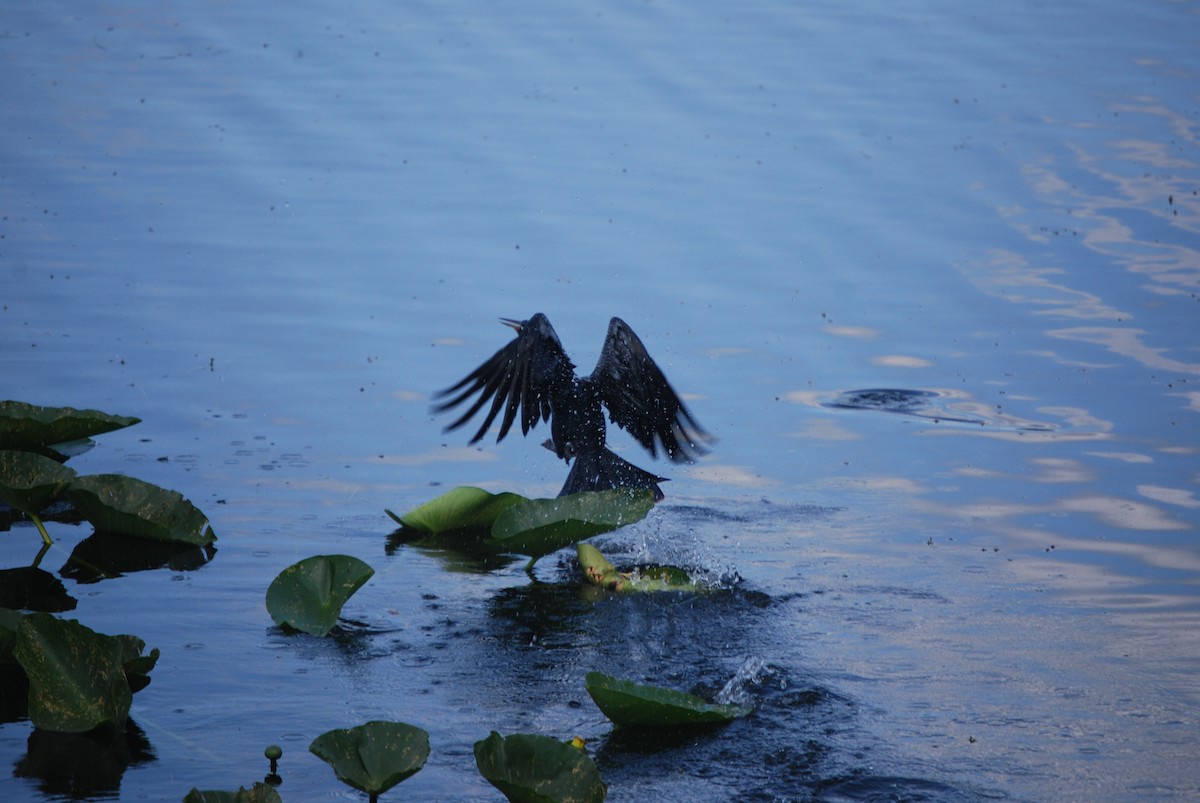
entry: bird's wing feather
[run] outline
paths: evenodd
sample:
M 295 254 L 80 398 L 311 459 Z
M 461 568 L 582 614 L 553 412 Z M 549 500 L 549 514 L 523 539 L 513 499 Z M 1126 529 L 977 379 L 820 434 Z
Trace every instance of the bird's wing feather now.
M 624 321 L 614 317 L 611 321 L 605 343 L 597 365 L 590 378 L 598 387 L 613 422 L 627 431 L 653 455 L 657 456 L 659 447 L 674 462 L 690 462 L 707 451 L 706 445 L 714 440 L 698 423 L 670 385 L 662 372 L 651 358 L 640 339 Z
M 480 440 L 503 410 L 497 441 L 504 438 L 519 415 L 522 433 L 527 434 L 539 421 L 550 418 L 550 388 L 565 375 L 568 383 L 573 375 L 573 368 L 548 320 L 541 313 L 522 323 L 515 338 L 458 383 L 436 394 L 436 398 L 445 400 L 434 405 L 435 412 L 444 412 L 461 404 L 474 395 L 479 395 L 464 414 L 444 428 L 448 431 L 461 427 L 490 401 L 491 405 L 482 424 L 470 442 L 475 443 Z

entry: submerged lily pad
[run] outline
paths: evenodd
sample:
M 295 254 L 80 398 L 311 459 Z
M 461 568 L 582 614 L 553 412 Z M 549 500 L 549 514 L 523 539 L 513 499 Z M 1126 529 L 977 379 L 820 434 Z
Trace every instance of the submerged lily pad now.
M 204 546 L 214 542 L 216 537 L 208 523 L 207 517 L 179 493 L 130 477 L 114 474 L 99 474 L 79 477 L 68 486 L 67 492 L 72 502 L 98 531 L 116 532 L 146 538 L 183 542 Z
M 654 505 L 653 493 L 648 490 L 611 489 L 603 491 L 583 492 L 553 499 L 528 500 L 508 507 L 498 516 L 492 527 L 491 545 L 500 550 L 527 555 L 535 559 L 598 534 L 610 531 L 642 519 Z
M 752 709 L 733 705 L 711 704 L 691 694 L 654 686 L 638 684 L 594 671 L 586 675 L 587 691 L 601 711 L 618 727 L 671 727 L 722 724 L 747 715 Z
M 141 422 L 139 418 L 108 414 L 97 410 L 38 406 L 22 402 L 8 400 L 0 402 L 0 448 L 26 450 L 77 440 L 130 426 Z
M 49 731 L 83 732 L 107 723 L 123 729 L 132 701 L 132 694 L 124 672 L 126 645 L 121 638 L 100 634 L 73 620 L 61 620 L 45 613 L 33 613 L 22 618 L 16 632 L 13 654 L 29 678 L 29 716 L 35 726 Z
M 51 459 L 35 453 L 15 450 L 0 450 L 0 500 L 29 515 L 35 515 L 55 500 L 76 476 L 75 471 Z
M 374 796 L 386 791 L 422 769 L 430 753 L 428 733 L 421 728 L 400 722 L 373 721 L 353 728 L 331 730 L 317 737 L 310 745 L 309 750 L 331 765 L 338 778 L 350 786 Z
M 481 775 L 504 794 L 511 803 L 598 803 L 606 798 L 607 789 L 592 759 L 582 749 L 547 736 L 528 734 L 515 734 L 505 737 L 493 731 L 488 738 L 475 743 L 474 750 L 477 765 Z
M 271 583 L 266 594 L 266 605 L 271 616 L 277 624 L 317 636 L 324 636 L 334 627 L 345 603 L 375 572 L 370 566 L 358 558 L 344 555 L 319 555 L 304 559 L 283 570 Z
M 685 570 L 669 566 L 655 566 L 641 567 L 631 572 L 620 572 L 592 545 L 580 543 L 576 546 L 579 561 L 585 578 L 588 582 L 609 590 L 624 593 L 663 591 L 696 591 L 702 589 Z
M 457 530 L 490 528 L 499 514 L 509 506 L 527 500 L 520 495 L 508 492 L 494 494 L 476 487 L 462 486 L 453 489 L 399 516 L 389 511 L 385 511 L 398 523 L 429 534 L 437 534 Z

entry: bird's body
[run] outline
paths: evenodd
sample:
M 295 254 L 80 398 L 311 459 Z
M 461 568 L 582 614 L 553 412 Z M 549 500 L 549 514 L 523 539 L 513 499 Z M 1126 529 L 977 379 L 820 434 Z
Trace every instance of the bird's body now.
M 696 422 L 645 349 L 637 335 L 620 318 L 612 318 L 599 362 L 590 376 L 578 377 L 547 317 L 539 312 L 526 321 L 501 320 L 518 332 L 517 337 L 461 381 L 437 395 L 445 400 L 434 408 L 441 413 L 480 394 L 464 414 L 445 428 L 449 431 L 461 426 L 491 400 L 486 418 L 470 442 L 480 440 L 503 409 L 497 441 L 502 440 L 519 416 L 523 435 L 540 421 L 550 420 L 551 437 L 549 444 L 557 456 L 573 464 L 560 495 L 582 491 L 624 487 L 652 489 L 658 499 L 663 495 L 657 484 L 664 479 L 626 462 L 607 448 L 605 407 L 612 421 L 626 430 L 655 457 L 660 449 L 674 462 L 691 462 L 712 439 Z

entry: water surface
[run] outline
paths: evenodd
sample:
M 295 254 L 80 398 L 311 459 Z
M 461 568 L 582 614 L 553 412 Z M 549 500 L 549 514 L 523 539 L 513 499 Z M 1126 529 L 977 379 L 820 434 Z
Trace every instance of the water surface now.
M 401 719 L 431 731 L 431 763 L 402 787 L 413 799 L 498 799 L 475 772 L 470 745 L 493 729 L 585 737 L 615 800 L 1190 799 L 1197 794 L 1200 379 L 1200 186 L 1195 9 L 1183 3 L 1021 3 L 987 8 L 933 1 L 906 3 L 356 4 L 221 5 L 16 3 L 0 28 L 5 100 L 0 136 L 0 369 L 5 397 L 143 417 L 71 462 L 81 472 L 121 471 L 183 492 L 211 517 L 220 548 L 211 563 L 66 584 L 87 626 L 140 635 L 163 656 L 132 711 L 145 745 L 91 796 L 177 800 L 191 787 L 232 789 L 263 777 L 265 745 L 282 745 L 283 798 L 354 797 L 306 747 L 320 732 L 377 718 Z M 644 523 L 598 540 L 614 560 L 688 564 L 721 589 L 701 597 L 598 598 L 580 592 L 568 552 L 540 561 L 533 585 L 517 560 L 480 564 L 392 543 L 385 509 L 405 510 L 456 484 L 553 496 L 566 472 L 533 438 L 472 446 L 429 414 L 429 398 L 506 342 L 497 317 L 524 317 L 547 313 L 576 363 L 590 370 L 612 314 L 629 321 L 718 444 L 697 466 L 662 466 L 668 497 Z M 582 688 L 590 669 L 753 704 L 755 714 L 717 733 L 651 743 L 613 734 Z M 274 574 L 303 556 L 355 554 L 377 570 L 345 611 L 352 621 L 337 639 L 289 638 L 273 627 L 262 600 Z M 0 724 L 0 798 L 42 801 L 62 792 L 35 769 L 32 727 L 24 719 Z M 40 542 L 29 523 L 16 520 L 0 542 L 4 567 L 31 564 Z M 91 527 L 58 522 L 43 567 L 57 573 Z M 623 435 L 613 444 L 640 465 L 654 465 Z

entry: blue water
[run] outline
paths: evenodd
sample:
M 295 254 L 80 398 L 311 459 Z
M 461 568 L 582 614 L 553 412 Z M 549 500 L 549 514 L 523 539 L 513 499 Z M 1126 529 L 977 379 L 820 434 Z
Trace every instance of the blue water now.
M 1196 9 L 1188 3 L 929 3 L 576 3 L 9 4 L 0 24 L 0 396 L 38 403 L 98 408 L 144 419 L 71 462 L 81 472 L 121 471 L 183 492 L 211 517 L 220 549 L 204 568 L 146 571 L 86 586 L 65 580 L 85 625 L 139 635 L 164 654 L 132 713 L 151 748 L 94 797 L 179 800 L 191 787 L 236 789 L 265 775 L 264 746 L 281 743 L 285 800 L 354 796 L 305 748 L 320 732 L 377 718 L 403 719 L 432 732 L 430 765 L 391 794 L 423 799 L 498 799 L 475 772 L 470 745 L 493 729 L 585 737 L 615 800 L 1190 799 L 1200 793 L 1195 751 L 1200 695 L 1200 337 L 1200 69 Z M 631 324 L 718 444 L 694 467 L 654 465 L 622 434 L 612 440 L 625 456 L 671 477 L 666 499 L 644 523 L 599 540 L 615 560 L 687 563 L 726 589 L 697 599 L 595 599 L 579 593 L 567 552 L 539 562 L 534 586 L 515 561 L 483 566 L 389 542 L 385 508 L 403 511 L 456 484 L 553 496 L 566 471 L 533 437 L 472 446 L 429 413 L 429 399 L 507 341 L 497 317 L 547 313 L 577 365 L 590 370 L 612 314 Z M 616 737 L 582 690 L 590 669 L 674 687 L 744 695 L 757 712 L 719 733 L 664 746 Z M 271 578 L 296 559 L 334 551 L 361 556 L 378 572 L 347 607 L 362 629 L 338 641 L 286 637 L 273 628 L 262 601 Z M 30 751 L 30 724 L 0 724 L 0 799 L 55 800 L 51 785 L 16 769 Z M 23 520 L 0 539 L 3 567 L 31 564 L 41 541 Z M 52 522 L 56 545 L 41 565 L 56 573 L 90 527 Z M 894 390 L 909 406 L 840 405 L 849 392 Z

